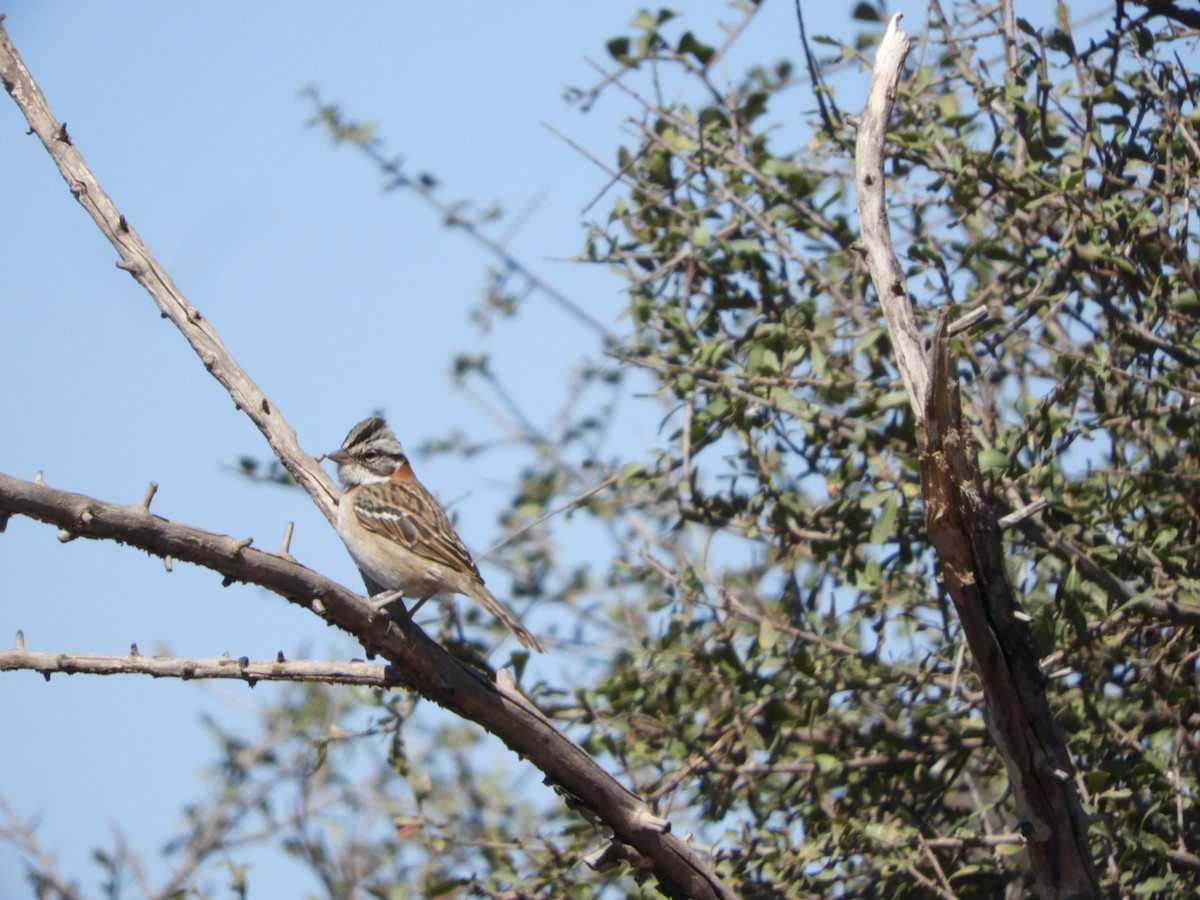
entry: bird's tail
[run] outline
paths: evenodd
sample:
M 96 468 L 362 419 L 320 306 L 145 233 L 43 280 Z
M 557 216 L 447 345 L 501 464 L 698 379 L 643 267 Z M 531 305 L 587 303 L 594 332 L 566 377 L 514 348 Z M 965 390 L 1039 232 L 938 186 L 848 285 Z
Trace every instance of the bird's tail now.
M 544 652 L 544 649 L 537 639 L 524 627 L 514 614 L 481 583 L 472 586 L 469 596 L 505 625 L 525 647 L 532 649 L 538 652 Z

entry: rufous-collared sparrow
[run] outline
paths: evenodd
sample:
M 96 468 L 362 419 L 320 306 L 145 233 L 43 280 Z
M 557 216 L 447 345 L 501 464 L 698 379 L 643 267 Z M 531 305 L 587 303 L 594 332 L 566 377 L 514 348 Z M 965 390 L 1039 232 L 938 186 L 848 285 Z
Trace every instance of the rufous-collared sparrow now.
M 524 646 L 543 652 L 542 646 L 507 607 L 488 590 L 474 562 L 437 500 L 416 478 L 401 445 L 382 417 L 372 417 L 354 425 L 339 449 L 325 457 L 338 463 L 338 476 L 344 488 L 338 511 L 337 529 L 373 594 L 383 591 L 397 592 L 420 603 L 437 593 L 459 593 L 472 598 L 503 623 Z

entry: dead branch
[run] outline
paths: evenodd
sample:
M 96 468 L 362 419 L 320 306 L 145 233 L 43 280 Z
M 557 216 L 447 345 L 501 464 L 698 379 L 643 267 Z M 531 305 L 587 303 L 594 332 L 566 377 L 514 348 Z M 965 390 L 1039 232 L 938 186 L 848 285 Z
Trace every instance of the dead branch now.
M 245 681 L 252 686 L 260 681 L 317 682 L 328 684 L 347 684 L 380 688 L 403 686 L 403 682 L 389 666 L 358 661 L 290 660 L 279 658 L 267 661 L 251 661 L 244 657 L 235 659 L 228 655 L 210 659 L 147 656 L 136 653 L 113 655 L 88 653 L 44 652 L 12 649 L 0 651 L 0 671 L 36 671 L 48 679 L 55 674 L 127 675 L 140 674 L 158 678 L 197 679 L 233 679 Z
M 571 806 L 593 822 L 603 822 L 617 840 L 649 862 L 665 896 L 684 898 L 733 898 L 705 861 L 641 800 L 600 767 L 583 749 L 566 737 L 506 677 L 493 681 L 447 652 L 408 618 L 380 613 L 375 604 L 289 558 L 255 549 L 230 536 L 220 535 L 154 515 L 140 504 L 118 505 L 0 474 L 0 512 L 23 515 L 57 526 L 77 538 L 107 539 L 209 568 L 227 579 L 260 585 L 311 611 L 363 642 L 368 651 L 389 660 L 387 680 L 405 686 L 499 737 L 511 750 L 532 762 Z
M 950 352 L 947 316 L 943 311 L 934 330 L 930 362 L 925 359 L 901 269 L 891 242 L 886 213 L 883 168 L 885 133 L 909 42 L 895 15 L 890 22 L 877 54 L 868 100 L 859 124 L 856 151 L 856 178 L 860 224 L 868 266 L 883 310 L 901 374 L 918 422 L 921 479 L 927 528 L 984 689 L 989 729 L 1005 761 L 1040 894 L 1047 898 L 1099 897 L 1100 889 L 1087 840 L 1086 821 L 1075 788 L 1075 772 L 1068 750 L 1054 722 L 1045 695 L 1045 680 L 1026 616 L 1019 609 L 1006 569 L 1001 533 L 983 486 L 976 447 L 963 418 L 957 380 Z
M 0 73 L 5 87 L 58 168 L 76 201 L 85 209 L 120 256 L 117 266 L 129 272 L 148 293 L 162 314 L 178 328 L 210 374 L 227 390 L 237 406 L 259 428 L 280 462 L 313 499 L 329 521 L 334 522 L 339 492 L 315 459 L 301 450 L 295 433 L 277 409 L 230 354 L 212 324 L 182 293 L 99 183 L 75 143 L 51 111 L 46 100 L 0 22 Z
M 591 822 L 603 822 L 616 840 L 634 849 L 657 879 L 660 891 L 671 898 L 732 898 L 709 865 L 684 841 L 669 834 L 669 823 L 655 816 L 646 804 L 620 784 L 513 689 L 506 690 L 450 655 L 409 620 L 397 622 L 379 613 L 374 604 L 287 558 L 253 549 L 249 543 L 160 519 L 143 506 L 123 507 L 0 475 L 0 515 L 17 513 L 57 524 L 67 536 L 111 539 L 137 546 L 164 557 L 194 562 L 234 579 L 261 585 L 309 609 L 356 637 L 366 648 L 390 661 L 409 688 L 485 728 L 539 768 L 568 804 Z M 276 456 L 332 523 L 340 494 L 314 458 L 301 451 L 294 431 L 228 351 L 211 324 L 177 287 L 96 180 L 64 126 L 55 117 L 0 22 L 0 78 L 61 172 L 71 192 L 118 251 L 120 262 L 150 294 L 160 311 L 176 325 L 210 372 L 263 433 Z

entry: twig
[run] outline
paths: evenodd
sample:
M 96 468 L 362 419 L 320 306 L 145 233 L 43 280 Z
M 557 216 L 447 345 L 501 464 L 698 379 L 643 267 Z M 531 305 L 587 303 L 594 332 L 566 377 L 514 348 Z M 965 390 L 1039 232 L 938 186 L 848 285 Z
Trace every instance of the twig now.
M 132 653 L 123 656 L 88 653 L 43 652 L 15 649 L 0 651 L 0 671 L 26 670 L 39 672 L 49 681 L 52 674 L 130 675 L 135 674 L 184 679 L 233 679 L 245 681 L 252 685 L 259 681 L 318 682 L 332 684 L 349 684 L 383 688 L 405 685 L 395 669 L 384 664 L 353 661 L 288 660 L 251 661 L 244 657 L 235 659 L 228 655 L 207 659 L 148 656 Z

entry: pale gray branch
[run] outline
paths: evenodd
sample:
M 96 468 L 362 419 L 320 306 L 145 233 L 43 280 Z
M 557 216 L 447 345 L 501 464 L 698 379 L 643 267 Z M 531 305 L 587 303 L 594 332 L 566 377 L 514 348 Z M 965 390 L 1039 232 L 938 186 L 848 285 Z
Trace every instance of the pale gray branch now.
M 137 674 L 188 680 L 199 679 L 238 679 L 253 685 L 260 681 L 315 682 L 331 684 L 349 684 L 381 688 L 400 686 L 404 682 L 385 664 L 353 661 L 289 660 L 252 661 L 228 656 L 206 659 L 147 656 L 136 653 L 124 655 L 107 655 L 90 653 L 42 652 L 20 649 L 0 650 L 0 671 L 34 670 L 49 679 L 54 674 L 126 675 Z
M 914 412 L 921 417 L 928 383 L 928 370 L 923 343 L 915 319 L 904 276 L 892 245 L 885 200 L 884 150 L 886 130 L 901 70 L 909 48 L 908 35 L 898 28 L 902 13 L 895 13 L 878 49 L 866 107 L 858 122 L 855 168 L 859 222 L 867 266 L 886 320 L 897 364 Z
M 71 192 L 119 254 L 118 267 L 126 270 L 145 288 L 162 314 L 178 328 L 211 375 L 228 391 L 235 403 L 257 426 L 284 467 L 310 495 L 329 521 L 335 521 L 339 491 L 317 462 L 300 448 L 294 430 L 228 351 L 212 324 L 182 293 L 96 179 L 64 125 L 55 118 L 47 102 L 0 23 L 0 72 L 4 85 L 63 176 Z

